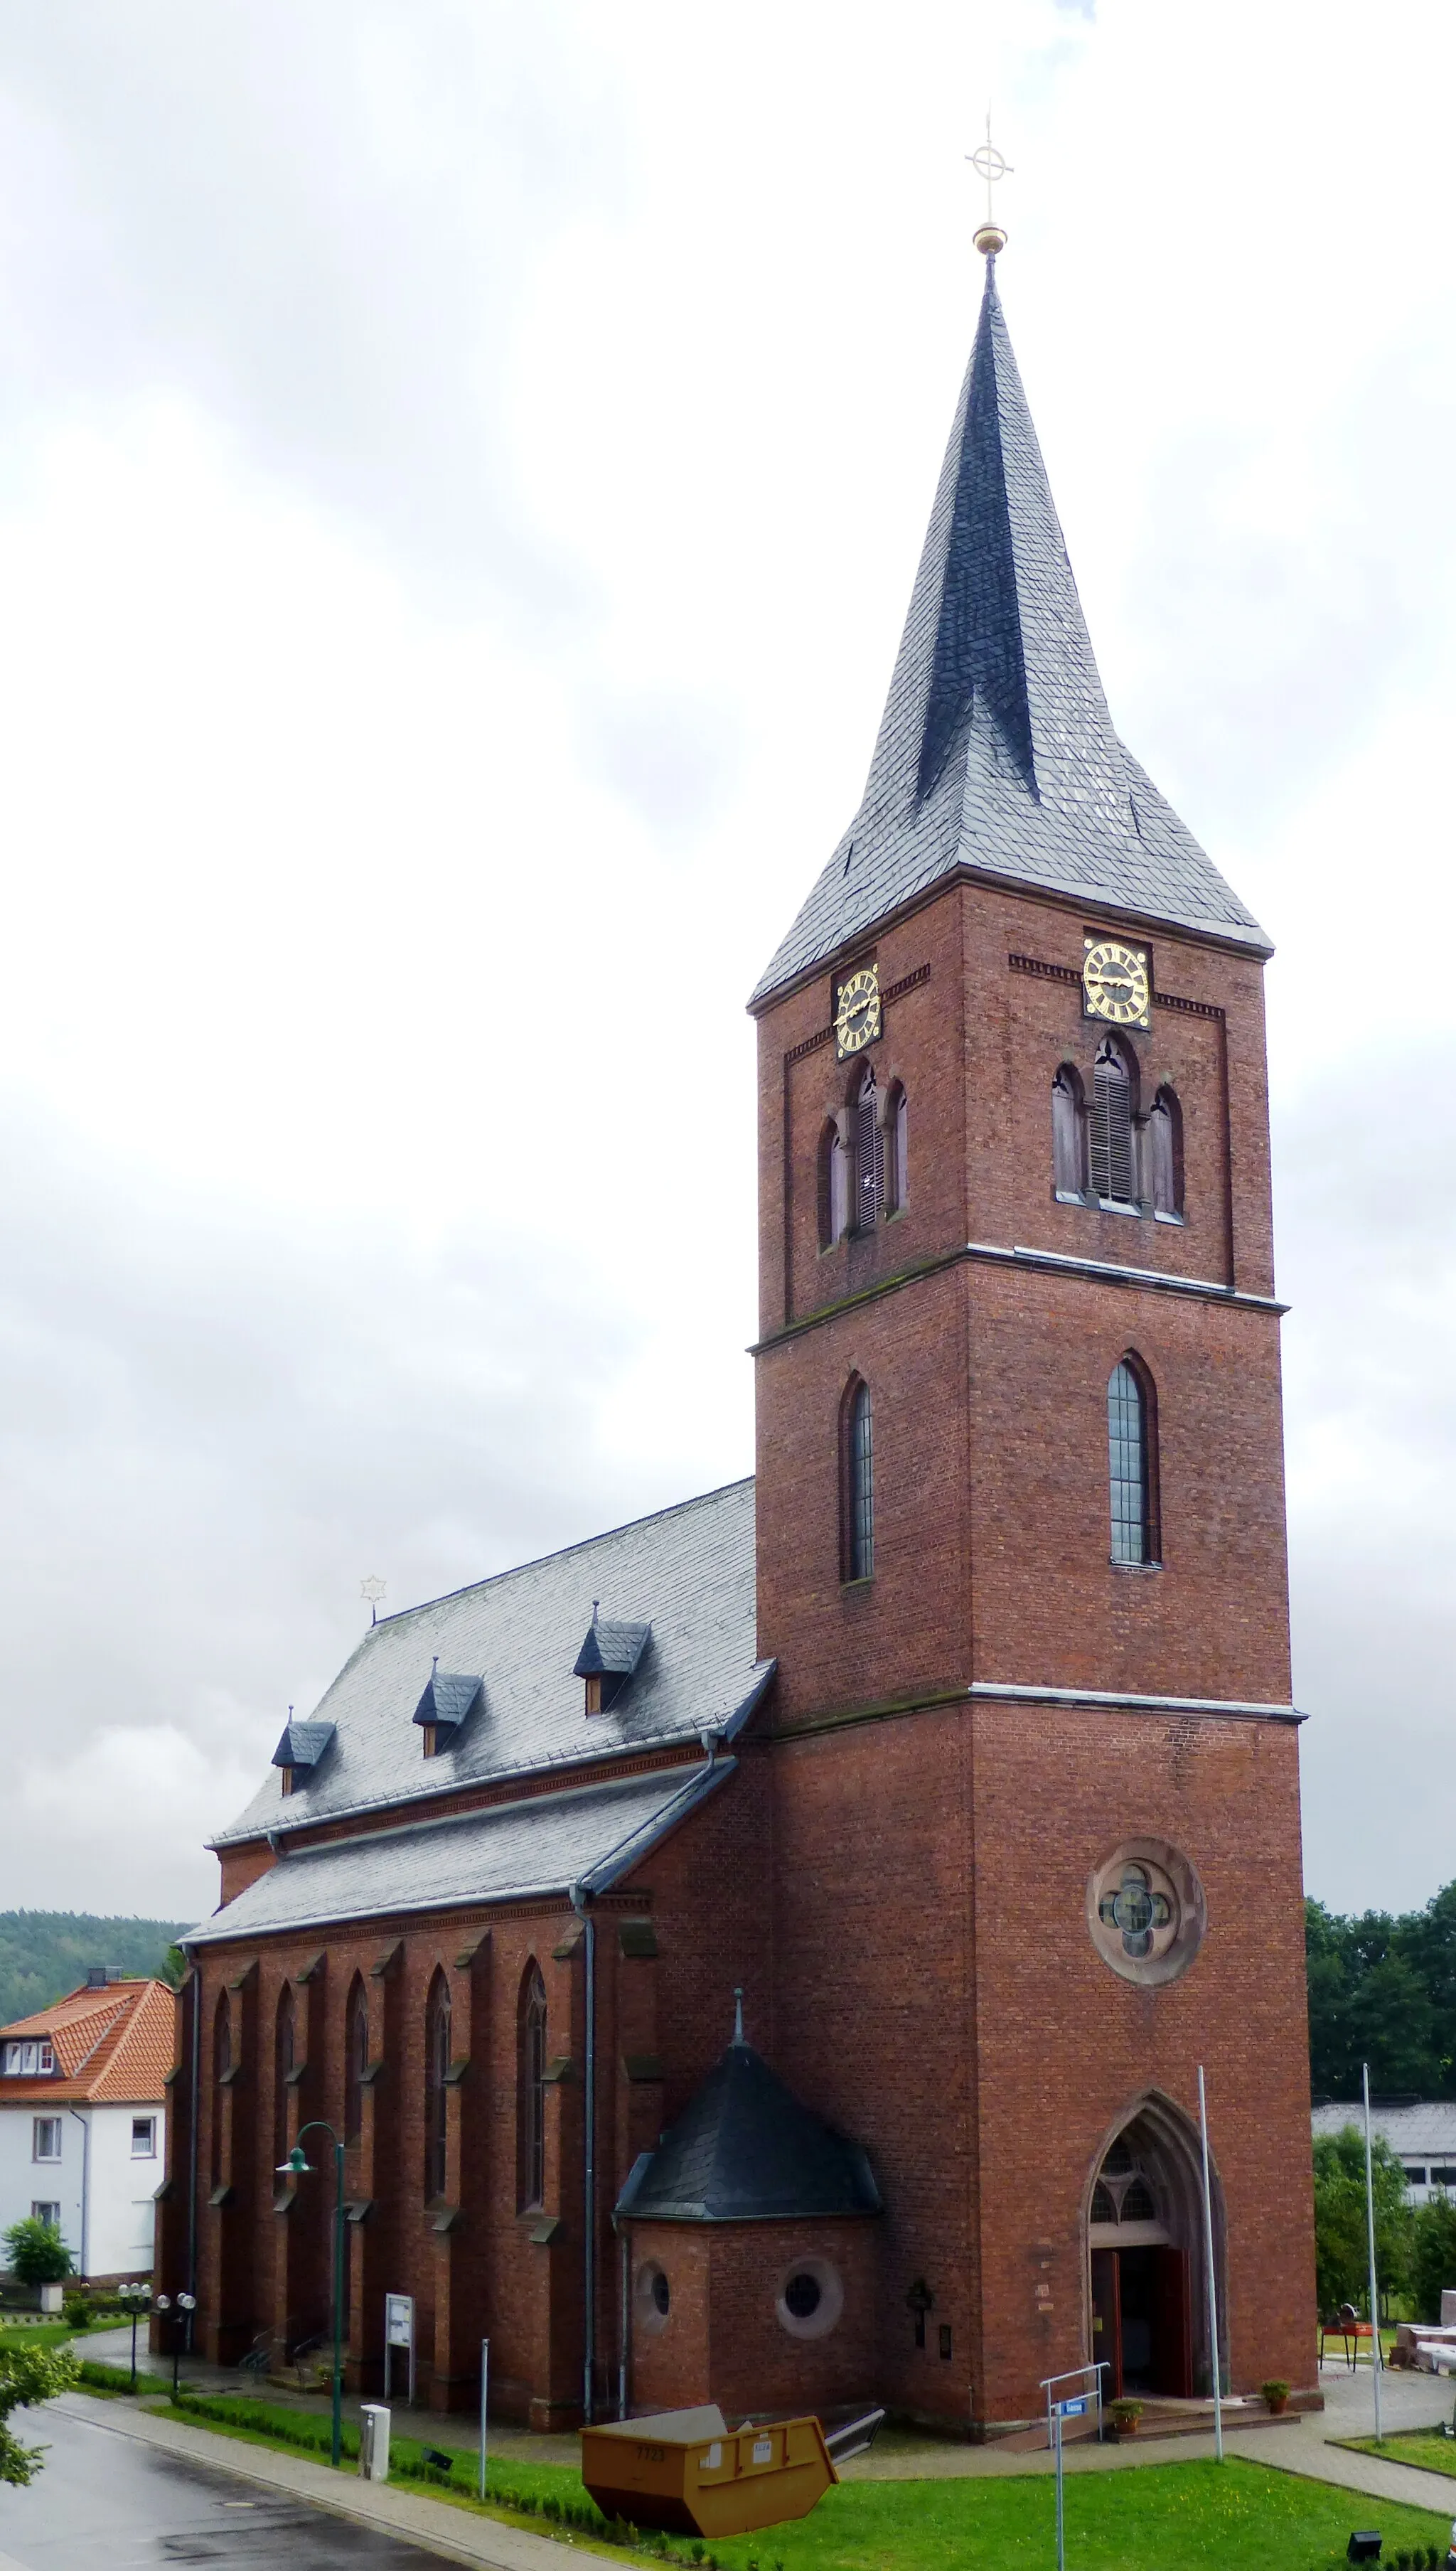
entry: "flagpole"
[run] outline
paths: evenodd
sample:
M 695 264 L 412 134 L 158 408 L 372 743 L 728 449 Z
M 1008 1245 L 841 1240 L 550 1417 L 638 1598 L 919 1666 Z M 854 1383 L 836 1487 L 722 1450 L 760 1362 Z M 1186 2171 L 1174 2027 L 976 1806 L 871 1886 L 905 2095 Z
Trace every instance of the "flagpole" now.
M 1209 2319 L 1212 2359 L 1212 2373 L 1216 2460 L 1223 2461 L 1220 2365 L 1218 2339 L 1213 2230 L 1204 2066 L 1200 2064 L 1198 2072 Z
M 1362 2065 L 1369 2298 L 1371 2321 L 1373 2402 L 1374 2406 L 1374 2431 L 1377 2442 L 1381 2439 L 1380 2375 L 1382 2370 L 1379 2334 L 1378 2299 L 1373 2201 L 1372 2156 L 1368 2062 Z

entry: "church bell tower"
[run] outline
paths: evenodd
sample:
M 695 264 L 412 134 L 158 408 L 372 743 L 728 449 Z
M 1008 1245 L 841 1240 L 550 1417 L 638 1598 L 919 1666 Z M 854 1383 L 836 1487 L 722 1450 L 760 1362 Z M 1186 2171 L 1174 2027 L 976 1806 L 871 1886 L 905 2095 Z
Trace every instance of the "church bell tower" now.
M 1272 1259 L 1262 988 L 1268 939 L 1114 731 L 1001 308 L 990 233 L 984 300 L 862 802 L 751 997 L 759 1038 L 760 1317 L 757 1362 L 758 1653 L 778 1661 L 771 1733 L 775 2061 L 815 2110 L 867 2146 L 886 2207 L 877 2247 L 882 2390 L 900 2409 L 992 2432 L 1038 2414 L 1042 2377 L 1102 2361 L 1111 2389 L 1185 2399 L 1210 2389 L 1215 2359 L 1199 2190 L 1198 2069 L 1205 2067 L 1213 2173 L 1217 2360 L 1225 2382 L 1312 2381 L 1313 2326 L 1296 1712 L 1290 1704 L 1278 1332 Z

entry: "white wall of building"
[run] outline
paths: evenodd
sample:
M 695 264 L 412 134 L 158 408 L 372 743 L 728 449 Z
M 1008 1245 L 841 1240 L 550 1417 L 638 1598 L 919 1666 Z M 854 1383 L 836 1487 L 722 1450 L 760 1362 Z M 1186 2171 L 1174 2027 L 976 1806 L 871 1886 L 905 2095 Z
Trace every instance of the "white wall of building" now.
M 165 2172 L 165 2110 L 161 2107 L 44 2105 L 31 2101 L 24 2105 L 7 2101 L 0 2109 L 0 2230 L 31 2214 L 36 2204 L 58 2204 L 61 2231 L 81 2274 L 95 2277 L 152 2271 L 154 2198 Z M 60 2160 L 37 2161 L 34 2153 L 36 2117 L 60 2121 Z M 141 2157 L 133 2149 L 134 2120 L 151 2120 L 155 2150 Z

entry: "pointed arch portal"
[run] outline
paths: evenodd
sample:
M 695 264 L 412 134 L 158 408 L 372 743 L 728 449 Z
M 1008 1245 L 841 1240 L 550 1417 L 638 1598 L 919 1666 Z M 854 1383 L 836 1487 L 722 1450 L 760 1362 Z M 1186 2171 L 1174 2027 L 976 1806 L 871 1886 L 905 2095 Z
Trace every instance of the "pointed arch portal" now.
M 1092 2176 L 1087 2225 L 1092 2358 L 1107 2360 L 1104 2396 L 1149 2395 L 1177 2398 L 1206 2397 L 1212 2390 L 1201 2151 L 1198 2131 L 1173 2101 L 1154 2095 L 1143 2101 L 1102 2148 Z M 1216 2175 L 1211 2168 L 1222 2379 L 1226 2381 L 1223 2208 Z

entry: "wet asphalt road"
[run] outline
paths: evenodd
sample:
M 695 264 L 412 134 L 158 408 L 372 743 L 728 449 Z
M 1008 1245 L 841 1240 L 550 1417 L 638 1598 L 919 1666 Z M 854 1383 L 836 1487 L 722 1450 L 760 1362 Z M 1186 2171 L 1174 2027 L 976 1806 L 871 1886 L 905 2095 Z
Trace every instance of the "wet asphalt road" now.
M 45 2467 L 28 2489 L 0 2486 L 0 2571 L 156 2571 L 163 2565 L 209 2565 L 212 2571 L 440 2571 L 441 2557 L 202 2465 L 182 2461 L 100 2425 L 49 2409 L 14 2416 L 25 2443 L 48 2445 Z

